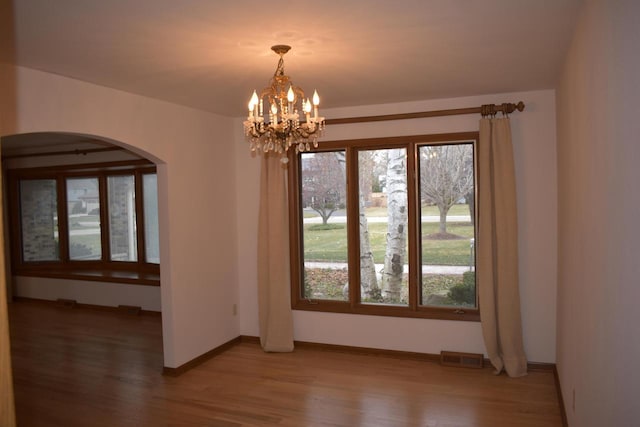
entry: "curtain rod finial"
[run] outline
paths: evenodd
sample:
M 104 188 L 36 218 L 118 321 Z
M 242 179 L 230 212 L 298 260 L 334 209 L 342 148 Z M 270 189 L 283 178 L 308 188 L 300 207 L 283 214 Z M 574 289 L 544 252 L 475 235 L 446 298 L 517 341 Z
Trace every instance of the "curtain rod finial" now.
M 525 109 L 525 104 L 521 101 L 515 106 L 518 111 L 521 112 Z

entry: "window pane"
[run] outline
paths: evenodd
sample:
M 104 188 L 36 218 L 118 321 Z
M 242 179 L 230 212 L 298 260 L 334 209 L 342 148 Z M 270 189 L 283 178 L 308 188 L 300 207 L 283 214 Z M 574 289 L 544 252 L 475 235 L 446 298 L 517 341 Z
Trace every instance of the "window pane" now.
M 60 259 L 59 254 L 57 200 L 56 179 L 43 179 L 41 180 L 20 180 L 20 204 L 22 239 L 22 251 L 23 261 L 56 261 Z
M 301 153 L 301 203 L 303 222 L 304 271 L 303 284 L 303 297 L 311 299 L 348 300 L 347 234 L 346 213 L 346 188 L 345 151 L 334 152 L 310 153 Z
M 359 191 L 360 255 L 361 300 L 366 303 L 403 305 L 408 305 L 408 272 L 407 259 L 408 247 L 407 236 L 408 216 L 406 148 L 359 151 L 358 156 Z
M 135 195 L 135 182 L 133 174 L 124 176 L 111 176 L 107 178 L 108 196 L 110 259 L 113 261 L 137 261 L 137 253 L 136 218 Z
M 143 177 L 143 198 L 145 238 L 146 262 L 159 264 L 160 260 L 159 249 L 159 234 L 157 188 L 157 174 L 145 174 Z
M 421 244 L 422 251 L 421 256 L 422 269 L 421 304 L 431 306 L 476 307 L 475 263 L 474 152 L 473 143 L 424 146 L 419 147 L 420 169 Z
M 101 239 L 100 216 L 99 185 L 97 178 L 66 179 L 68 212 L 69 238 L 69 256 L 71 260 L 94 260 L 101 259 Z

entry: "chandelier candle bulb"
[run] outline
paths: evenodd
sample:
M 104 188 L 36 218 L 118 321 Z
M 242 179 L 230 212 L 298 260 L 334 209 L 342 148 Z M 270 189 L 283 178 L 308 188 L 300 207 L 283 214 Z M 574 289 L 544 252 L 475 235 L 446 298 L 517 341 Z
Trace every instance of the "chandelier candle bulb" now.
M 313 100 L 314 108 L 314 119 L 317 123 L 318 119 L 318 106 L 320 101 L 319 96 L 317 92 L 317 90 L 314 90 Z
M 258 97 L 256 91 L 254 90 L 253 94 L 250 101 L 250 105 L 251 105 L 253 110 L 253 114 L 254 120 L 257 120 L 258 114 Z
M 303 110 L 304 110 L 307 123 L 310 123 L 310 118 L 311 104 L 308 98 L 306 99 L 306 103 L 303 99 Z
M 319 97 L 316 90 L 313 97 L 314 113 L 313 119 L 311 115 L 311 101 L 305 97 L 304 91 L 299 87 L 294 85 L 289 76 L 284 73 L 284 63 L 283 56 L 290 50 L 290 46 L 282 45 L 272 46 L 272 50 L 280 56 L 277 68 L 268 87 L 262 89 L 259 96 L 255 90 L 249 103 L 249 116 L 243 124 L 247 141 L 256 149 L 262 148 L 265 153 L 272 152 L 281 154 L 283 164 L 287 161 L 287 150 L 291 147 L 296 146 L 296 152 L 308 151 L 312 146 L 317 148 L 317 140 L 321 135 L 324 128 L 324 118 L 318 116 Z M 269 123 L 267 123 L 264 107 L 265 97 L 268 104 Z M 301 123 L 301 113 L 304 113 L 306 121 Z

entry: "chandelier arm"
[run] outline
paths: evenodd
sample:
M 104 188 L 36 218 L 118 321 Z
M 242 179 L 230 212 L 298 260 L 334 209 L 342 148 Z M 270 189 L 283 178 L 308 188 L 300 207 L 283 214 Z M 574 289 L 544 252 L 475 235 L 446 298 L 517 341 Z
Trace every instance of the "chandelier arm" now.
M 297 97 L 297 99 L 302 99 L 300 100 L 304 101 L 305 95 L 304 91 L 298 86 L 293 86 L 292 84 L 292 88 Z
M 307 139 L 314 135 L 318 133 L 319 127 L 317 127 L 312 131 L 310 131 L 301 127 L 296 129 L 295 130 L 296 134 L 300 135 L 302 138 Z
M 264 134 L 268 132 L 268 130 L 262 131 L 260 130 L 258 126 L 253 126 L 251 129 L 251 135 L 255 138 L 261 138 Z

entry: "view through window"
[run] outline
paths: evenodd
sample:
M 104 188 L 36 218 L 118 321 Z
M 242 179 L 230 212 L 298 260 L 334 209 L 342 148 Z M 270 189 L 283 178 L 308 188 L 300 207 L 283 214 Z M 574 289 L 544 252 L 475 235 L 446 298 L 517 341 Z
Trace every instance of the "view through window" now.
M 52 179 L 33 179 L 20 181 L 21 228 L 22 248 L 22 256 L 25 261 L 31 262 L 59 260 L 57 196 L 56 180 Z
M 404 141 L 400 138 L 387 139 L 367 145 L 353 143 L 342 146 L 337 141 L 323 151 L 300 154 L 291 190 L 299 226 L 294 230 L 295 262 L 300 268 L 294 270 L 293 302 L 294 308 L 421 317 L 439 317 L 452 318 L 453 313 L 474 321 L 478 316 L 475 275 L 476 172 L 474 149 L 478 134 L 472 133 L 469 139 L 448 141 L 444 135 L 441 140 L 429 138 Z
M 157 179 L 154 168 L 147 165 L 130 167 L 119 165 L 113 171 L 106 165 L 94 171 L 76 171 L 73 167 L 48 171 L 41 169 L 17 169 L 9 172 L 10 211 L 13 223 L 11 240 L 13 245 L 12 260 L 15 271 L 25 275 L 29 271 L 43 275 L 46 271 L 57 272 L 82 268 L 136 271 L 152 273 L 158 273 L 159 256 L 157 186 Z
M 97 178 L 75 178 L 66 180 L 67 197 L 69 256 L 70 260 L 98 260 L 102 258 L 101 239 L 100 214 L 99 183 Z

